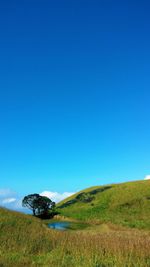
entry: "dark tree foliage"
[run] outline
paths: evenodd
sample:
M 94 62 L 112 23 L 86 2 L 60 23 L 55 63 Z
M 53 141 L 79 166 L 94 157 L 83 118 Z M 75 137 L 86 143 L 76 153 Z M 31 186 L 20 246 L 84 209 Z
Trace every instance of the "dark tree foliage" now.
M 50 199 L 49 198 L 44 196 L 40 196 L 39 194 L 31 194 L 26 196 L 25 196 L 23 200 L 22 201 L 22 206 L 25 207 L 26 207 L 32 210 L 34 216 L 44 217 L 48 217 L 48 215 L 53 213 L 55 208 L 55 202 L 54 202 Z

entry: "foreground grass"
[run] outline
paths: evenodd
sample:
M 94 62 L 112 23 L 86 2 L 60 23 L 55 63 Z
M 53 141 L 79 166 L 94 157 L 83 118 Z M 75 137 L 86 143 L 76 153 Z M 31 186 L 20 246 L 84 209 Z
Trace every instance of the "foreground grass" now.
M 53 230 L 47 228 L 42 221 L 31 216 L 9 211 L 4 209 L 0 209 L 0 267 L 9 267 L 13 266 L 18 267 L 24 266 L 67 267 L 124 267 L 145 267 L 150 266 L 150 254 L 149 250 L 150 244 L 150 236 L 148 231 L 132 230 L 114 226 L 112 225 L 98 225 L 94 227 L 91 226 L 85 230 L 60 232 Z

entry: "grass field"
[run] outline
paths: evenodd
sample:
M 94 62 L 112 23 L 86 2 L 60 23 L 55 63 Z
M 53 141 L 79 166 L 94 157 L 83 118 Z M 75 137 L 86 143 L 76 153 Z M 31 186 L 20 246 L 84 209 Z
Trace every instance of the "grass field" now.
M 38 219 L 30 217 L 32 216 L 20 214 L 2 209 L 0 209 L 1 220 L 0 227 L 0 266 L 3 267 L 41 266 L 50 267 L 48 266 L 57 267 L 66 267 L 70 266 L 75 267 L 115 267 L 129 267 L 133 266 L 138 267 L 145 267 L 150 266 L 150 254 L 149 250 L 150 244 L 150 233 L 147 231 L 131 229 L 126 229 L 112 225 L 102 224 L 104 225 L 98 225 L 93 228 L 92 224 L 87 230 L 70 231 L 62 232 L 54 230 L 48 229 L 46 225 Z
M 144 220 L 149 214 L 149 209 L 147 205 L 149 200 L 147 200 L 150 182 L 145 182 L 139 182 L 124 184 L 120 185 L 119 199 L 116 190 L 119 185 L 114 185 L 109 189 L 96 192 L 94 195 L 92 208 L 102 201 L 102 195 L 105 195 L 103 202 L 103 208 L 100 209 L 100 214 L 105 214 L 100 221 L 97 209 L 89 221 L 86 216 L 90 214 L 88 210 L 91 203 L 83 202 L 83 206 L 80 207 L 78 217 L 77 214 L 77 204 L 79 209 L 79 203 L 77 202 L 61 209 L 63 214 L 84 220 L 89 222 L 89 226 L 84 229 L 80 229 L 72 231 L 60 231 L 49 229 L 46 224 L 50 221 L 42 221 L 29 215 L 19 213 L 0 208 L 0 267 L 28 267 L 33 266 L 56 267 L 150 267 L 150 229 L 148 229 L 148 220 L 146 219 L 143 229 L 128 228 L 130 217 L 132 226 L 140 228 L 142 226 L 134 222 Z M 132 214 L 128 211 L 129 207 L 115 213 L 117 217 L 112 220 L 115 224 L 111 222 L 110 218 L 114 212 L 118 210 L 118 205 L 123 204 L 128 200 L 129 206 L 132 200 L 135 205 L 131 206 L 132 212 L 136 207 L 138 212 Z M 124 222 L 125 215 L 128 220 L 126 227 L 122 226 L 122 217 Z M 139 199 L 143 199 L 144 207 L 140 205 L 138 209 L 136 204 L 139 203 Z M 77 195 L 59 204 L 62 205 L 76 197 Z M 65 218 L 60 215 L 55 219 L 60 220 Z M 105 212 L 106 206 L 109 207 L 109 213 Z M 111 209 L 107 199 L 111 200 Z M 83 207 L 88 207 L 84 213 Z M 101 187 L 95 187 L 93 190 L 99 189 Z M 85 192 L 91 192 L 90 188 Z M 71 205 L 74 211 L 71 212 Z M 136 195 L 131 195 L 136 191 Z M 117 198 L 119 201 L 117 206 Z M 125 191 L 128 187 L 128 192 Z M 83 214 L 80 213 L 82 209 Z
M 109 185 L 105 186 L 100 186 L 89 188 L 78 193 L 70 197 L 59 203 L 60 211 L 62 215 L 73 218 L 85 221 L 96 223 L 107 222 L 105 223 L 111 222 L 111 223 L 135 228 L 144 229 L 150 229 L 150 180 L 145 181 L 140 181 Z M 87 199 L 85 198 L 87 193 Z M 82 196 L 83 192 L 85 194 Z

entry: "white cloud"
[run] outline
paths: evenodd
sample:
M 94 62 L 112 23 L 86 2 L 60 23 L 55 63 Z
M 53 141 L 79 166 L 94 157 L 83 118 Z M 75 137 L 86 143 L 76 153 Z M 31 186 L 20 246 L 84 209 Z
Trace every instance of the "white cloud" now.
M 150 175 L 146 175 L 144 179 L 145 180 L 150 180 Z
M 18 195 L 18 194 L 11 190 L 12 189 L 0 189 L 0 206 L 15 210 L 21 210 L 23 209 L 22 204 L 22 200 Z
M 16 200 L 16 198 L 5 198 L 7 199 L 3 199 L 2 202 L 3 204 L 7 203 L 5 204 L 10 203 L 17 201 Z
M 74 194 L 74 192 L 66 192 L 62 193 L 47 191 L 42 191 L 44 192 L 40 193 L 41 196 L 45 196 L 49 198 L 53 201 L 57 203 L 58 202 L 59 202 L 64 199 Z
M 22 201 L 23 197 L 20 196 L 16 193 L 10 189 L 0 189 L 0 206 L 10 209 L 15 210 L 21 211 L 23 212 L 28 213 L 31 211 L 26 208 L 22 207 Z M 46 190 L 39 194 L 45 196 L 46 196 L 56 203 L 59 202 L 64 199 L 74 194 L 74 192 L 64 192 L 62 193 L 47 191 Z

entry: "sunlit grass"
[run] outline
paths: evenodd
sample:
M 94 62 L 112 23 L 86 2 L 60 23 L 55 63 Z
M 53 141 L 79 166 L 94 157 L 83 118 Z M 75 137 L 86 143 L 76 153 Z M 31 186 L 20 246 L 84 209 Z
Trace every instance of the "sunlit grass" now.
M 145 181 L 140 181 L 109 185 L 89 188 L 80 192 L 70 197 L 59 203 L 58 207 L 62 207 L 59 209 L 62 215 L 76 219 L 88 222 L 97 223 L 104 223 L 111 222 L 111 223 L 125 226 L 134 228 L 145 229 L 150 229 L 150 180 Z M 82 192 L 90 194 L 94 197 L 92 201 L 85 203 L 87 202 L 80 201 L 73 202 L 73 200 Z M 74 203 L 68 205 L 68 201 Z
M 31 216 L 9 211 L 4 209 L 0 209 L 0 267 L 9 267 L 13 266 L 20 267 L 24 266 L 65 267 L 112 267 L 129 267 L 133 266 L 138 267 L 145 267 L 150 266 L 150 254 L 149 250 L 150 244 L 150 238 L 149 231 L 130 229 L 109 224 L 98 225 L 94 226 L 91 225 L 87 228 L 85 230 L 61 232 L 47 228 L 43 222 Z

